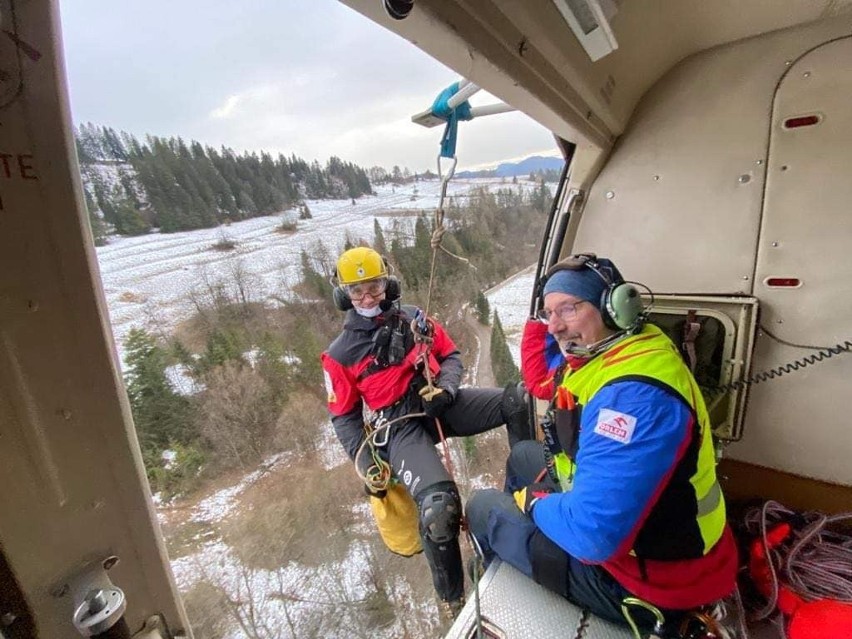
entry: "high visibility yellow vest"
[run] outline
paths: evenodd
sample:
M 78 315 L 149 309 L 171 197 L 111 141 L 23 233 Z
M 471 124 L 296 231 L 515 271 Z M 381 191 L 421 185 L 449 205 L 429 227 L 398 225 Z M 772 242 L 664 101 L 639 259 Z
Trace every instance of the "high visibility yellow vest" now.
M 658 327 L 649 324 L 638 334 L 627 338 L 574 371 L 568 370 L 561 383 L 575 396 L 580 411 L 603 386 L 619 381 L 633 379 L 653 384 L 682 399 L 696 417 L 692 445 L 678 465 L 693 465 L 695 469 L 688 477 L 684 472 L 675 472 L 642 528 L 665 528 L 694 536 L 687 545 L 692 549 L 686 555 L 699 556 L 705 554 L 715 545 L 724 531 L 726 520 L 724 499 L 715 472 L 715 458 L 709 418 L 703 398 L 695 380 L 673 343 Z M 682 559 L 688 557 L 669 557 L 670 550 L 663 547 L 666 535 L 645 534 L 641 529 L 633 550 L 639 557 Z M 562 454 L 556 456 L 556 469 L 563 487 L 569 487 L 575 468 L 574 462 Z M 677 481 L 690 483 L 691 489 L 685 490 L 685 486 L 670 486 Z

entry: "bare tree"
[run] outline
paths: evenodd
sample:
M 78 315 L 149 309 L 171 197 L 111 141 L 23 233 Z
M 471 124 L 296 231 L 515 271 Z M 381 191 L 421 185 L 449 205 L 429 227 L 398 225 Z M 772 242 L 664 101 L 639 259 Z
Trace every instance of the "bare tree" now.
M 212 370 L 205 378 L 207 389 L 199 405 L 199 432 L 210 444 L 225 466 L 237 465 L 246 468 L 257 463 L 270 448 L 272 431 L 277 413 L 277 404 L 266 381 L 254 370 L 238 362 L 230 361 Z

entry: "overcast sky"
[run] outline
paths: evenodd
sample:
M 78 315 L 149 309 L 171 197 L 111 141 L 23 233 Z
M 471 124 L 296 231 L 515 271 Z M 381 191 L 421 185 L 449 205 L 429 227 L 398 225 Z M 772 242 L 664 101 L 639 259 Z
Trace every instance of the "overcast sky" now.
M 364 166 L 405 166 L 417 171 L 435 167 L 442 128 L 427 129 L 410 122 L 410 116 L 428 108 L 439 92 L 459 76 L 408 42 L 334 0 L 147 0 L 141 3 L 110 0 L 60 0 L 65 48 L 74 123 L 91 122 L 140 135 L 180 136 L 214 146 L 225 145 L 238 151 L 263 149 L 325 162 L 332 154 Z M 474 167 L 535 154 L 556 154 L 550 132 L 519 112 L 489 116 L 460 125 L 457 153 L 460 167 Z M 494 101 L 482 91 L 471 99 L 473 105 Z

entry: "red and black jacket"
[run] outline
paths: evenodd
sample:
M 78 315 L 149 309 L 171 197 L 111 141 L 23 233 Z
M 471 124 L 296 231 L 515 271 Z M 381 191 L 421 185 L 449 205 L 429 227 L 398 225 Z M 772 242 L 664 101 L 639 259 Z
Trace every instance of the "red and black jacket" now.
M 420 361 L 425 345 L 414 341 L 410 323 L 416 309 L 411 306 L 400 306 L 384 312 L 375 318 L 366 318 L 357 314 L 354 309 L 347 312 L 342 332 L 321 356 L 330 413 L 336 434 L 352 460 L 364 439 L 364 423 L 363 410 L 365 405 L 374 412 L 394 406 L 407 398 L 420 401 L 411 388 L 421 386 L 423 378 Z M 434 331 L 432 345 L 428 357 L 428 364 L 435 383 L 453 395 L 457 392 L 461 379 L 463 367 L 457 347 L 441 325 L 433 320 Z M 389 363 L 377 347 L 383 336 L 396 329 L 402 334 L 402 350 Z M 408 406 L 404 409 L 409 412 L 418 412 L 421 406 Z

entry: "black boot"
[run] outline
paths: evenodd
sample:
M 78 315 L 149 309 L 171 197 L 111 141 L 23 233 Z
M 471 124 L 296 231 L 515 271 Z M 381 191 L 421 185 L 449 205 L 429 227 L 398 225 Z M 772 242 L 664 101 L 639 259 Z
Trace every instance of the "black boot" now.
M 457 538 L 444 543 L 437 543 L 423 536 L 422 540 L 424 552 L 432 574 L 433 584 L 439 599 L 443 602 L 453 602 L 463 599 L 464 593 L 464 577 L 459 543 Z
M 508 438 L 510 448 L 520 441 L 534 439 L 534 434 L 530 426 L 530 420 L 528 400 L 529 396 L 526 392 L 522 382 L 508 384 L 504 389 L 501 401 L 501 413 L 507 428 Z

